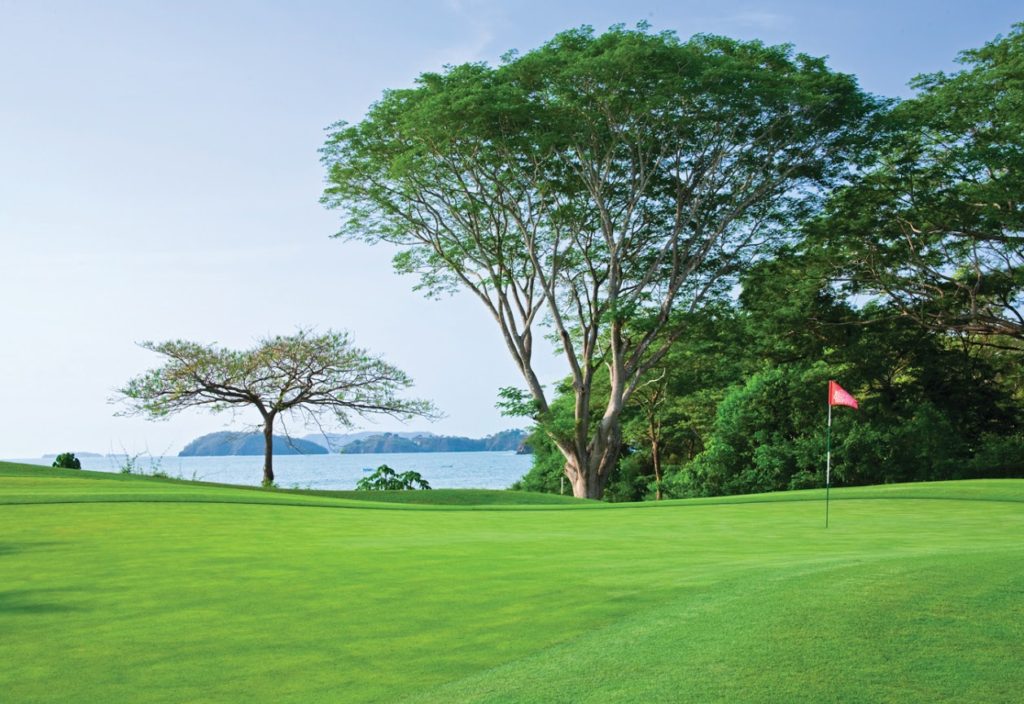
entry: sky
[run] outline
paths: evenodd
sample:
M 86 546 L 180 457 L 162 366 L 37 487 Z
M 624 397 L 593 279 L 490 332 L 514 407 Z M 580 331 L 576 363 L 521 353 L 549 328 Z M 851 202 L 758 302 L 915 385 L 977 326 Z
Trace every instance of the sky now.
M 161 360 L 135 344 L 145 340 L 185 339 L 244 349 L 265 335 L 293 333 L 298 326 L 350 331 L 357 343 L 407 371 L 417 384 L 410 394 L 432 400 L 447 415 L 437 423 L 359 423 L 360 428 L 481 436 L 528 422 L 501 417 L 494 404 L 500 386 L 523 386 L 494 323 L 478 302 L 463 294 L 435 302 L 411 290 L 415 280 L 392 273 L 390 249 L 332 239 L 340 216 L 318 204 L 325 176 L 317 154 L 330 123 L 359 120 L 385 89 L 409 86 L 420 73 L 467 61 L 496 62 L 509 48 L 527 52 L 566 28 L 647 21 L 655 31 L 672 30 L 684 37 L 700 32 L 793 45 L 801 52 L 828 57 L 832 69 L 856 75 L 865 90 L 884 96 L 908 97 L 907 80 L 919 73 L 954 69 L 957 52 L 982 45 L 1024 18 L 1019 0 L 959 2 L 797 2 L 586 1 L 286 2 L 64 2 L 0 0 L 0 458 L 26 458 L 59 451 L 174 454 L 198 434 L 255 425 L 254 412 L 216 415 L 191 411 L 160 422 L 114 416 L 119 407 L 109 402 L 118 387 Z M 538 361 L 541 378 L 551 384 L 568 370 L 550 351 Z

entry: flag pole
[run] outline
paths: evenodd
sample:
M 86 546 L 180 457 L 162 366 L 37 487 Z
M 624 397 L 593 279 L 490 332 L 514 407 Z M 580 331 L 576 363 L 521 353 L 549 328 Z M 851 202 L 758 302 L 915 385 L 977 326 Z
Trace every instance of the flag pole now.
M 828 410 L 826 468 L 826 502 L 825 527 L 828 528 L 829 522 L 829 500 L 830 478 L 831 452 L 830 440 L 832 415 L 831 410 L 832 406 L 831 389 L 831 381 L 829 387 Z

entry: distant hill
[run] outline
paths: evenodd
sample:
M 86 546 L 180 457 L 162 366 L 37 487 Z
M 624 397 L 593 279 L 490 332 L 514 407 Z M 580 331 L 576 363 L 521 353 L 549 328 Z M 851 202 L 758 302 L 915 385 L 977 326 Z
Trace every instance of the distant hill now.
M 377 431 L 361 431 L 347 434 L 337 433 L 315 433 L 304 435 L 303 439 L 317 444 L 330 450 L 338 451 L 350 444 L 359 440 L 363 440 L 384 434 Z M 432 433 L 420 431 L 413 432 L 401 432 L 389 434 L 404 438 L 425 437 L 433 437 Z
M 418 435 L 409 438 L 407 434 L 388 433 L 379 434 L 349 442 L 340 449 L 343 454 L 448 452 L 513 451 L 524 454 L 530 451 L 525 442 L 527 434 L 521 430 L 507 430 L 479 439 L 457 436 Z
M 339 450 L 344 454 L 400 453 L 417 452 L 422 452 L 426 451 L 412 439 L 404 437 L 391 433 L 384 433 L 353 441 L 344 446 Z
M 525 443 L 527 435 L 525 431 L 516 429 L 504 431 L 479 439 L 459 436 L 441 436 L 422 431 L 414 432 L 382 433 L 367 431 L 348 434 L 332 433 L 307 435 L 302 438 L 289 438 L 274 435 L 273 452 L 280 455 L 307 454 L 325 454 L 331 451 L 349 454 L 445 452 L 514 451 L 524 455 L 532 451 Z M 263 455 L 264 443 L 262 434 L 255 432 L 220 431 L 197 438 L 191 442 L 180 452 L 179 456 Z
M 241 455 L 263 455 L 265 450 L 264 436 L 257 432 L 243 432 L 221 431 L 202 436 L 191 441 L 177 456 L 218 456 Z M 291 438 L 275 435 L 272 442 L 274 455 L 317 454 L 328 454 L 328 450 L 321 445 L 298 438 Z

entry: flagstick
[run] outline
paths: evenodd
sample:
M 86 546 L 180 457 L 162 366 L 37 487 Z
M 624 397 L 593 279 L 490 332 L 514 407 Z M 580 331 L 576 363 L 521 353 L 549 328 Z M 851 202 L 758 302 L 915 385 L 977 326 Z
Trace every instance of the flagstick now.
M 831 420 L 831 411 L 832 405 L 830 396 L 828 406 L 827 444 L 826 486 L 826 503 L 825 526 L 828 529 L 829 521 L 829 498 L 830 476 L 831 453 L 830 448 Z

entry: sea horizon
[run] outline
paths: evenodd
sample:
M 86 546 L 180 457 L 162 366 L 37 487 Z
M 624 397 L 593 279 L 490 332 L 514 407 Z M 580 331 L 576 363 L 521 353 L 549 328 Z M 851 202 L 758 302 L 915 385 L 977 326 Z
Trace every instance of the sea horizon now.
M 275 483 L 282 488 L 298 488 L 347 490 L 354 489 L 359 479 L 384 464 L 399 472 L 416 470 L 434 488 L 506 489 L 528 472 L 532 464 L 532 455 L 519 455 L 512 451 L 477 451 L 473 452 L 435 452 L 285 455 L 274 456 Z M 159 473 L 179 479 L 257 486 L 262 482 L 263 455 L 185 456 L 172 455 L 160 456 L 142 455 L 134 458 L 121 453 L 108 455 L 90 454 L 78 455 L 83 470 L 120 473 L 129 459 L 133 460 L 133 473 L 148 475 Z M 55 455 L 33 458 L 14 458 L 3 460 L 48 467 Z

